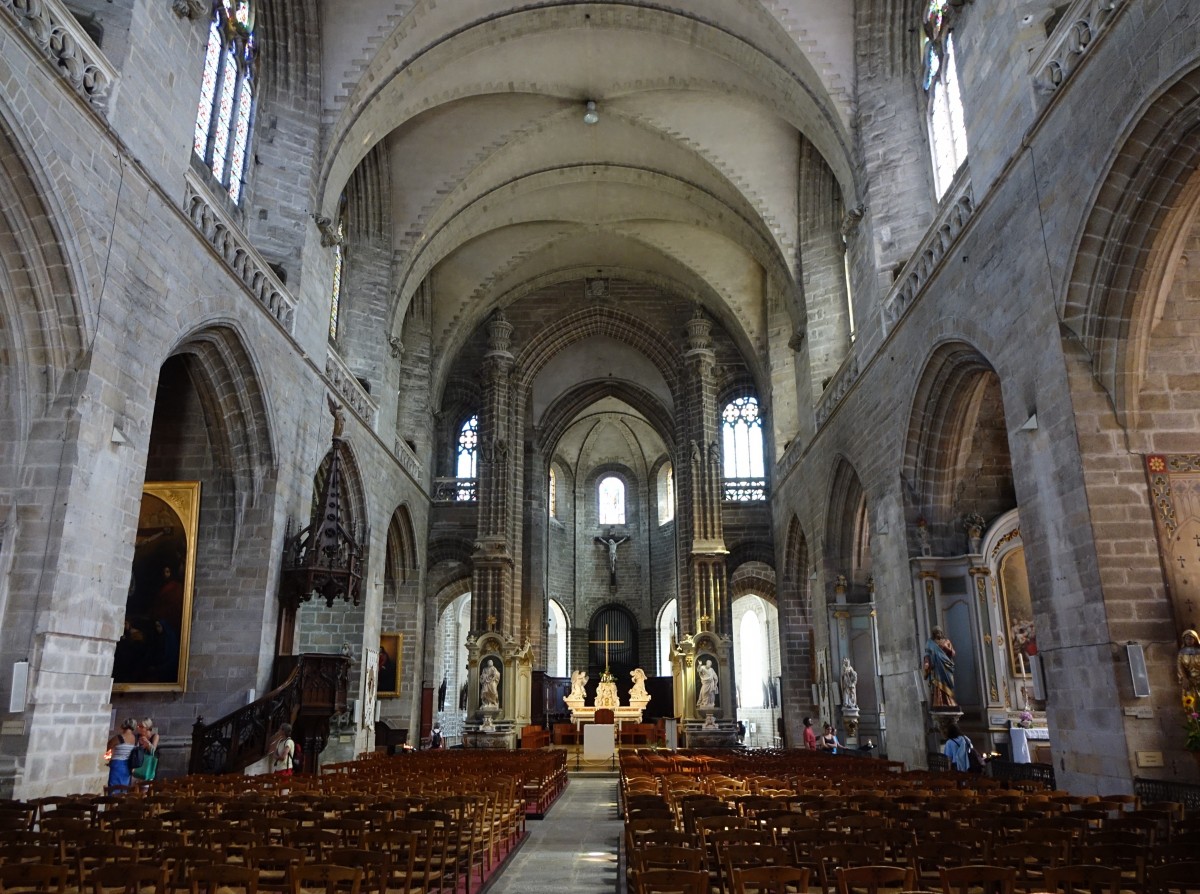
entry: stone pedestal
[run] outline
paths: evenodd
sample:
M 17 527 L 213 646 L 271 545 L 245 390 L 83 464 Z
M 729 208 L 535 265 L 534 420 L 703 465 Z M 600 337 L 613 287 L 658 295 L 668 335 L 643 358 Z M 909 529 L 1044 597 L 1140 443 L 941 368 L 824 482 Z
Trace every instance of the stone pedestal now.
M 846 736 L 844 744 L 849 747 L 857 747 L 858 743 L 859 709 L 857 706 L 842 706 L 842 718 Z

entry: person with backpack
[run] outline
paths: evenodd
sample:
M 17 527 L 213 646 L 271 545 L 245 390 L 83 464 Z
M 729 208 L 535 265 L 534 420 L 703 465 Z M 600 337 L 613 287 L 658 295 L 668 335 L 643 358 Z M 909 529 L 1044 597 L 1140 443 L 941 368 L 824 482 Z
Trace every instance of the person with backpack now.
M 294 761 L 297 753 L 295 744 L 291 736 L 292 732 L 292 725 L 286 722 L 281 724 L 273 739 L 275 744 L 272 750 L 273 756 L 273 772 L 287 776 L 293 775 L 294 769 Z
M 950 724 L 947 730 L 947 740 L 943 749 L 943 754 L 949 759 L 952 766 L 956 769 L 963 772 L 982 772 L 982 763 L 978 767 L 974 766 L 978 761 L 977 753 L 970 739 L 966 735 L 962 734 L 957 724 Z

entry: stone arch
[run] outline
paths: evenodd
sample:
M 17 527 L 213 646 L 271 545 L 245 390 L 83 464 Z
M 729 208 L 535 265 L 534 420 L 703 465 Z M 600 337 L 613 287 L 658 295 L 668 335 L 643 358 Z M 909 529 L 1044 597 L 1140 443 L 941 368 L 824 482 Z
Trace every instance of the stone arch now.
M 411 582 L 415 577 L 420 564 L 418 559 L 415 533 L 408 505 L 401 505 L 393 512 L 388 529 L 385 565 L 385 586 L 397 586 Z
M 852 600 L 868 598 L 866 587 L 871 568 L 870 549 L 870 525 L 865 492 L 857 473 L 849 461 L 842 457 L 836 462 L 827 504 L 825 561 L 831 583 L 840 575 L 847 577 L 849 588 L 847 595 Z
M 670 410 L 648 390 L 626 382 L 602 381 L 582 384 L 561 395 L 543 414 L 540 429 L 540 442 L 552 449 L 581 411 L 597 401 L 607 397 L 614 397 L 628 404 L 646 418 L 657 433 L 668 446 L 668 450 L 673 450 L 674 440 L 674 422 Z
M 974 346 L 962 341 L 947 341 L 933 348 L 918 382 L 909 419 L 904 466 L 909 519 L 912 524 L 924 519 L 936 555 L 963 552 L 961 521 L 966 514 L 981 514 L 987 521 L 1016 506 L 1016 501 L 1000 383 L 996 370 Z
M 778 606 L 775 569 L 758 558 L 744 560 L 735 565 L 730 561 L 730 567 L 734 568 L 729 577 L 729 586 L 730 602 L 735 601 L 742 596 L 753 594 L 759 596 L 769 604 Z
M 802 717 L 812 706 L 811 685 L 815 681 L 809 547 L 802 525 L 796 516 L 792 515 L 788 522 L 777 599 L 780 615 L 780 648 L 782 687 L 782 703 L 787 743 L 791 748 L 802 744 Z
M 4 116 L 0 114 L 0 434 L 0 488 L 15 487 L 31 429 L 60 400 L 72 401 L 78 385 L 76 377 L 88 335 L 77 283 L 78 276 L 51 207 L 53 196 L 44 186 L 40 172 Z
M 1135 420 L 1148 337 L 1162 296 L 1156 291 L 1166 275 L 1176 241 L 1191 228 L 1200 188 L 1192 176 L 1200 164 L 1200 69 L 1194 67 L 1166 85 L 1136 119 L 1099 182 L 1074 253 L 1062 303 L 1064 322 L 1080 339 L 1091 358 L 1092 374 L 1107 392 L 1119 422 L 1128 429 Z
M 207 430 L 213 435 L 213 447 L 218 458 L 231 477 L 234 487 L 233 498 L 238 506 L 253 505 L 264 489 L 264 483 L 275 475 L 275 451 L 272 441 L 273 426 L 257 364 L 247 348 L 243 335 L 233 325 L 217 324 L 185 336 L 169 356 L 183 358 L 204 410 Z

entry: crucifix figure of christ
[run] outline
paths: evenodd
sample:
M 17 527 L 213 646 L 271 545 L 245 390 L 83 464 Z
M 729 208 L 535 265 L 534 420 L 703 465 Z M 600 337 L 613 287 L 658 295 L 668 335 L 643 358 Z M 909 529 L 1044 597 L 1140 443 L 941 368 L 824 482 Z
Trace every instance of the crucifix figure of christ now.
M 616 571 L 617 549 L 618 546 L 629 539 L 628 537 L 614 538 L 610 532 L 608 538 L 597 536 L 594 538 L 596 542 L 605 545 L 608 551 L 608 561 L 610 573 L 610 586 L 616 586 Z
M 609 628 L 607 622 L 605 625 L 604 639 L 600 640 L 589 641 L 589 644 L 603 644 L 605 653 L 604 671 L 605 675 L 609 673 L 609 644 L 616 644 L 618 645 L 623 644 L 623 640 L 611 640 L 609 636 Z

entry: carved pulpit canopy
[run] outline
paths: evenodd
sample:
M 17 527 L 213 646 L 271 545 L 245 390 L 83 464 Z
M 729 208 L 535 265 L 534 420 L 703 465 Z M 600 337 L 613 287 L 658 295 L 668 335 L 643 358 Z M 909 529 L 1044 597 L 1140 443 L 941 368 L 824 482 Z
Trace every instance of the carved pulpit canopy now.
M 309 525 L 293 535 L 291 521 L 286 532 L 280 591 L 281 602 L 293 609 L 319 595 L 331 607 L 339 599 L 357 606 L 360 599 L 362 576 L 366 563 L 365 548 L 356 537 L 355 524 L 343 495 L 343 473 L 341 461 L 343 419 L 340 406 L 330 403 L 335 419 L 330 463 Z

